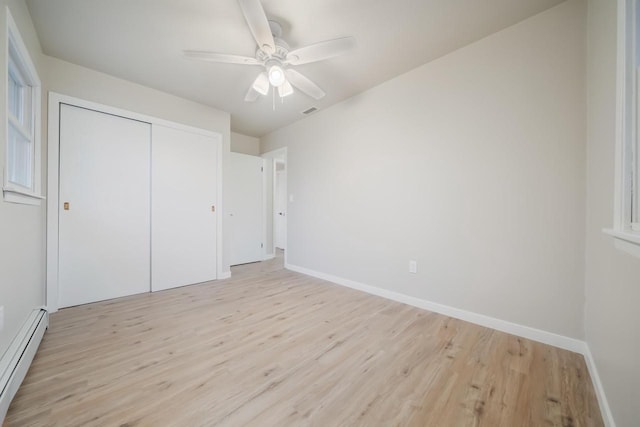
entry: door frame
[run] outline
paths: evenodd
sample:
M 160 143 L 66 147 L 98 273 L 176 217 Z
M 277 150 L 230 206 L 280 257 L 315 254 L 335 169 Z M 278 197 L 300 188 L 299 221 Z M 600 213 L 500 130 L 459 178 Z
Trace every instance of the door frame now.
M 262 157 L 270 161 L 272 170 L 271 177 L 271 193 L 270 197 L 272 205 L 270 225 L 272 232 L 272 243 L 269 249 L 272 253 L 267 253 L 267 245 L 264 245 L 264 260 L 275 257 L 275 220 L 274 216 L 275 208 L 275 196 L 276 164 L 277 161 L 283 161 L 287 172 L 284 187 L 286 196 L 285 219 L 284 234 L 285 241 L 284 262 L 287 266 L 289 249 L 288 234 L 288 222 L 289 210 L 288 206 L 290 202 L 288 189 L 289 173 L 289 167 L 287 147 L 277 149 L 267 152 L 261 154 Z M 267 225 L 269 222 L 267 215 L 269 215 L 269 209 L 267 209 L 267 196 L 268 198 L 266 180 L 264 185 L 265 196 L 263 200 L 265 216 L 264 241 L 267 242 Z
M 278 248 L 276 235 L 278 234 L 276 230 L 277 229 L 276 225 L 278 212 L 277 206 L 276 206 L 278 197 L 277 186 L 278 182 L 283 181 L 279 176 L 279 172 L 282 177 L 282 172 L 284 172 L 284 177 L 283 188 L 284 194 L 283 219 L 284 229 L 283 244 L 285 253 L 287 244 L 286 237 L 287 211 L 288 206 L 286 188 L 286 174 L 287 176 L 286 162 L 280 159 L 274 159 L 273 165 L 274 169 L 273 194 L 273 240 L 274 252 Z M 278 164 L 284 164 L 285 169 L 282 171 L 278 171 L 277 168 Z
M 193 127 L 126 110 L 97 103 L 49 91 L 48 102 L 48 146 L 47 169 L 47 208 L 46 231 L 46 307 L 49 314 L 57 311 L 59 307 L 59 201 L 60 119 L 60 105 L 65 104 L 125 118 L 173 128 L 211 137 L 218 139 L 217 150 L 217 184 L 216 207 L 216 227 L 217 265 L 216 269 L 217 279 L 223 279 L 225 275 L 222 271 L 223 261 L 223 245 L 222 214 L 223 210 L 222 183 L 222 137 L 221 133 Z

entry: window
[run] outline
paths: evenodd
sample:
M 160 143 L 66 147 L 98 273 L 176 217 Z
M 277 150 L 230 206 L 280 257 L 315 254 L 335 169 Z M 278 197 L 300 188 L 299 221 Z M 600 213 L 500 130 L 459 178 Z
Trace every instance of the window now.
M 627 45 L 626 73 L 633 79 L 631 86 L 627 91 L 632 99 L 632 119 L 630 124 L 631 128 L 625 141 L 624 159 L 625 171 L 629 178 L 625 189 L 623 189 L 629 198 L 628 209 L 628 227 L 631 231 L 640 232 L 640 168 L 639 164 L 640 138 L 640 25 L 640 4 L 638 0 L 629 2 L 629 9 L 627 13 L 631 16 L 628 20 L 629 24 L 628 30 L 629 34 Z M 627 224 L 623 224 L 625 229 Z
M 7 110 L 6 119 L 7 127 L 5 156 L 6 156 L 3 192 L 5 201 L 32 204 L 40 204 L 40 179 L 41 175 L 40 158 L 40 81 L 32 61 L 7 7 L 7 61 L 6 65 L 7 75 Z
M 27 84 L 23 74 L 15 63 L 14 59 L 10 54 L 8 72 L 8 150 L 8 163 L 9 183 L 17 185 L 26 189 L 33 189 L 33 162 L 35 155 L 34 140 L 32 96 L 33 91 L 31 86 Z
M 614 217 L 614 229 L 604 231 L 616 238 L 616 247 L 640 256 L 640 66 L 640 0 L 618 0 L 618 87 L 616 161 L 616 179 Z
M 640 54 L 636 52 L 633 64 L 634 68 L 633 72 L 635 81 L 634 90 L 634 104 L 635 109 L 634 120 L 634 128 L 633 137 L 628 145 L 628 154 L 629 158 L 627 167 L 631 178 L 631 182 L 627 191 L 630 198 L 630 227 L 632 231 L 640 232 Z M 635 36 L 636 50 L 640 48 L 640 14 L 640 7 L 638 7 L 634 28 L 635 30 Z

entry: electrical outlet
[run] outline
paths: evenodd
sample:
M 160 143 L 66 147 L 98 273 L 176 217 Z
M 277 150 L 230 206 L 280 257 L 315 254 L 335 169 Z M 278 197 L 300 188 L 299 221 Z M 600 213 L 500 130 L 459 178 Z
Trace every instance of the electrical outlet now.
M 0 306 L 0 332 L 3 330 L 4 326 L 4 306 Z
M 417 262 L 414 260 L 410 260 L 409 263 L 409 272 L 414 274 L 417 273 Z

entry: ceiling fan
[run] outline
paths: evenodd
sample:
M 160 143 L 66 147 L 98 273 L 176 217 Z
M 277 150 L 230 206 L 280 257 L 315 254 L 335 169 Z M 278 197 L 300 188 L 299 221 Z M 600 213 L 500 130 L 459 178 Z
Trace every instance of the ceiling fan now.
M 286 42 L 280 38 L 282 30 L 281 26 L 277 22 L 268 20 L 259 0 L 238 0 L 250 30 L 258 46 L 254 57 L 218 53 L 206 51 L 188 50 L 183 51 L 187 57 L 202 60 L 216 62 L 249 65 L 258 65 L 264 67 L 263 71 L 258 75 L 246 94 L 245 101 L 250 102 L 256 101 L 260 95 L 267 95 L 271 87 L 277 88 L 280 98 L 293 94 L 295 88 L 316 99 L 320 99 L 325 96 L 325 92 L 312 81 L 291 67 L 323 60 L 342 54 L 356 45 L 353 37 L 346 37 L 329 40 L 291 50 Z

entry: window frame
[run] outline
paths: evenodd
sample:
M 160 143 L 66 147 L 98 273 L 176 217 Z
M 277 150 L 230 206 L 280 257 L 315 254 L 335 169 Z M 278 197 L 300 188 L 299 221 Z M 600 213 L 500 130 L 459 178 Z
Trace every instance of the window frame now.
M 6 7 L 6 21 L 5 72 L 5 156 L 3 179 L 3 201 L 8 202 L 35 205 L 40 205 L 44 198 L 41 194 L 42 178 L 41 147 L 41 82 L 36 69 L 8 7 Z M 30 137 L 31 149 L 31 187 L 26 187 L 10 180 L 9 143 L 9 133 L 12 126 L 24 137 Z M 30 111 L 30 122 L 28 127 L 22 126 L 21 117 L 14 118 L 9 109 L 9 91 L 8 84 L 10 67 L 17 71 L 23 83 L 31 88 Z
M 640 77 L 639 71 L 640 59 L 640 40 L 640 26 L 638 22 L 640 10 L 640 0 L 617 0 L 617 34 L 616 115 L 615 160 L 614 215 L 612 228 L 602 230 L 615 238 L 615 247 L 640 258 L 640 191 L 640 172 L 637 158 L 640 147 L 638 140 L 640 136 Z
M 639 167 L 640 135 L 640 51 L 640 0 L 635 0 L 627 1 L 625 9 L 625 21 L 624 42 L 625 56 L 622 64 L 625 82 L 624 97 L 630 97 L 630 100 L 625 100 L 627 112 L 623 114 L 622 125 L 627 129 L 623 129 L 623 164 L 622 168 L 623 178 L 623 191 L 628 199 L 623 206 L 622 229 L 634 232 L 640 232 L 640 171 Z M 630 123 L 624 123 L 625 115 Z

